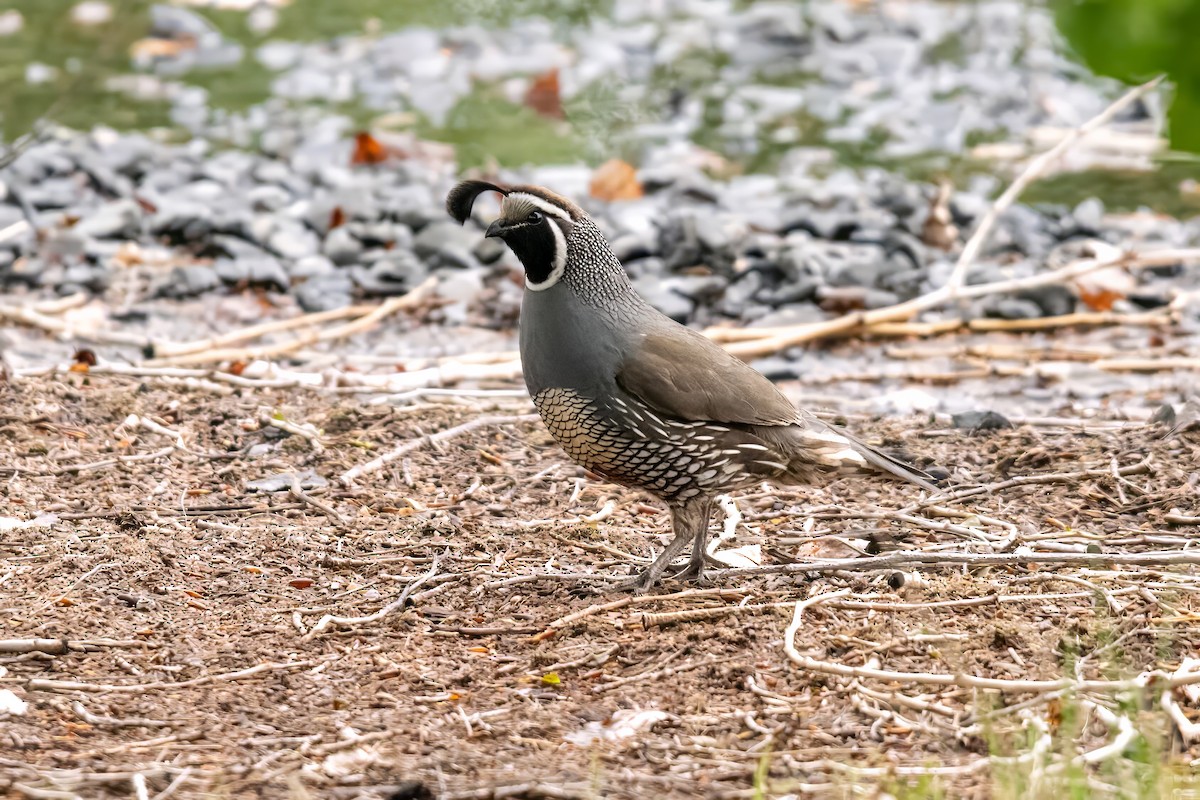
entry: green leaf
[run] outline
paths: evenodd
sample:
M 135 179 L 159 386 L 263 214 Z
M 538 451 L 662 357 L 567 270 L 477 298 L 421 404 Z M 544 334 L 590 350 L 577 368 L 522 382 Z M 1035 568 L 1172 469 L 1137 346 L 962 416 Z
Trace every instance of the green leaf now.
M 1175 96 L 1169 112 L 1171 146 L 1176 149 L 1200 152 L 1200 50 L 1195 41 L 1200 25 L 1200 0 L 1056 0 L 1054 9 L 1058 26 L 1077 55 L 1093 72 L 1131 83 L 1140 83 L 1164 72 L 1175 87 Z

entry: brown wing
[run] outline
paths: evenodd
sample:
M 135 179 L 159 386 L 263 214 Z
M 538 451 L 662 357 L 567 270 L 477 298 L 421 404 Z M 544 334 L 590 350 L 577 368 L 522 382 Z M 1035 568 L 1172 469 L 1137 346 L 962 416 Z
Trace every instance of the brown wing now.
M 773 426 L 794 424 L 802 419 L 800 413 L 768 379 L 700 334 L 681 326 L 662 329 L 645 335 L 641 343 L 625 360 L 617 376 L 618 384 L 627 392 L 641 399 L 661 413 L 682 420 Z

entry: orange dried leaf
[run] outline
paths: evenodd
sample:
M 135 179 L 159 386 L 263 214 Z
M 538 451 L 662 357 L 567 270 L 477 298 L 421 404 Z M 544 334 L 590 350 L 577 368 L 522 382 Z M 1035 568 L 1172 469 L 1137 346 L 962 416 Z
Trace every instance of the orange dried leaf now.
M 467 649 L 471 652 L 477 653 L 486 654 L 490 652 L 489 648 L 482 646 L 477 646 Z
M 1115 302 L 1123 297 L 1120 293 L 1107 290 L 1101 290 L 1093 292 L 1080 289 L 1080 298 L 1092 311 L 1105 312 L 1112 310 Z
M 87 373 L 89 370 L 89 365 L 85 363 L 81 362 L 74 362 L 69 368 L 69 372 L 80 373 Z
M 259 567 L 255 566 L 243 566 L 243 571 L 253 574 L 263 574 L 263 569 Z
M 228 372 L 233 375 L 238 376 L 242 375 L 247 366 L 246 362 L 236 361 L 231 363 L 228 369 Z
M 637 178 L 637 171 L 633 166 L 619 159 L 612 159 L 600 166 L 595 172 L 589 185 L 590 195 L 598 199 L 608 201 L 639 199 L 644 196 L 644 190 Z
M 76 605 L 75 601 L 74 601 L 67 597 L 62 597 L 57 600 L 55 604 L 61 606 L 67 607 Z
M 537 77 L 529 87 L 524 97 L 524 104 L 542 116 L 562 119 L 564 115 L 561 100 L 558 68 L 554 68 Z
M 208 489 L 200 488 L 187 489 L 186 494 L 187 496 L 192 497 L 204 496 L 212 493 L 212 490 Z
M 330 230 L 344 225 L 346 221 L 346 216 L 344 210 L 339 206 L 335 206 L 330 214 L 329 227 Z
M 367 132 L 360 132 L 355 135 L 355 148 L 350 162 L 355 165 L 368 164 L 377 164 L 386 161 L 388 157 L 387 149 L 375 138 Z
M 202 594 L 193 590 L 184 590 L 184 594 L 192 598 L 202 598 L 203 596 Z
M 305 589 L 311 587 L 314 583 L 313 579 L 304 578 L 299 579 L 294 579 L 289 581 L 289 585 L 297 589 Z

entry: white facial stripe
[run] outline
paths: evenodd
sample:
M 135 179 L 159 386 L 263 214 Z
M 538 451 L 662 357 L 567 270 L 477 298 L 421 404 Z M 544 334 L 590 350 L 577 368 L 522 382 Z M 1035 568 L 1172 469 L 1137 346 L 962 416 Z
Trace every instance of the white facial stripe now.
M 540 291 L 550 288 L 558 282 L 565 271 L 567 250 L 566 239 L 560 226 L 554 220 L 547 220 L 546 223 L 551 230 L 555 240 L 555 252 L 553 268 L 545 280 L 539 283 L 533 282 L 526 278 L 526 288 L 532 291 Z
M 521 192 L 513 192 L 506 197 L 522 200 L 536 207 L 543 212 L 567 221 L 571 221 L 570 215 L 565 210 L 534 195 Z

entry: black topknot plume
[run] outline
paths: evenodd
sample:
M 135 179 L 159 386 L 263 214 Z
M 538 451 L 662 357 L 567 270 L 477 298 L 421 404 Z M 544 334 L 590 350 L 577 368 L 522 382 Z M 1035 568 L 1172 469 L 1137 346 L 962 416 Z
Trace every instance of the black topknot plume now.
M 458 183 L 449 193 L 446 200 L 446 209 L 451 216 L 462 225 L 470 216 L 474 201 L 482 193 L 486 191 L 494 191 L 504 195 L 508 195 L 508 190 L 489 182 L 476 180 L 468 180 Z

